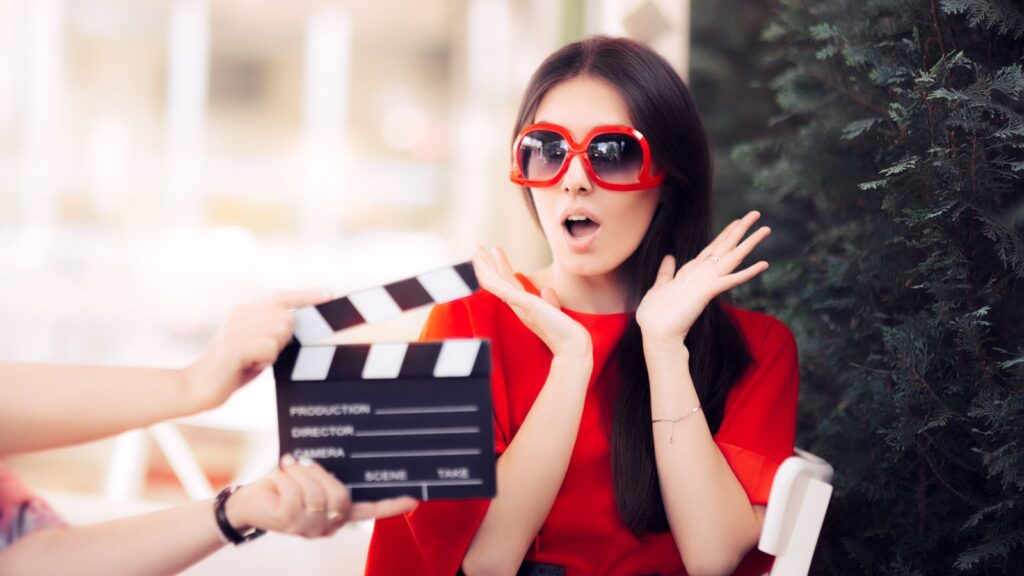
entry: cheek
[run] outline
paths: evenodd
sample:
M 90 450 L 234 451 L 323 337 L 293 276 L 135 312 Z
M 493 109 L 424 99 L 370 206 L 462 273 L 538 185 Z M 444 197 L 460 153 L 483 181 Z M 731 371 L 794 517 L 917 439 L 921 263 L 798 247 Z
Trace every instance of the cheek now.
M 538 191 L 531 189 L 531 196 L 534 208 L 537 214 L 542 229 L 547 237 L 553 232 L 560 232 L 560 224 L 558 221 L 557 207 L 555 205 L 555 194 L 547 193 L 544 190 Z
M 655 192 L 644 198 L 637 198 L 635 202 L 630 202 L 618 207 L 613 213 L 617 215 L 610 229 L 610 236 L 614 236 L 616 243 L 621 246 L 628 256 L 638 247 L 651 223 L 658 204 L 658 196 Z

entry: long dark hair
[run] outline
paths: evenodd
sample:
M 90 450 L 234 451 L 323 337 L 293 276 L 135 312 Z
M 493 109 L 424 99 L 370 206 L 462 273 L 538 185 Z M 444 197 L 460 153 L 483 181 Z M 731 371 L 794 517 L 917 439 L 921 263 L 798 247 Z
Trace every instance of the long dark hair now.
M 630 108 L 633 125 L 649 139 L 655 164 L 666 174 L 657 211 L 637 250 L 623 264 L 618 272 L 627 289 L 627 307 L 634 311 L 653 282 L 664 254 L 673 254 L 679 266 L 695 257 L 710 241 L 712 166 L 707 138 L 695 106 L 683 81 L 663 58 L 642 44 L 623 38 L 593 37 L 565 46 L 546 59 L 532 77 L 521 104 L 514 135 L 531 122 L 542 98 L 555 85 L 580 75 L 600 78 L 616 87 Z M 616 501 L 623 521 L 635 535 L 669 530 L 656 470 L 652 431 L 649 382 L 640 330 L 634 316 L 617 348 L 622 381 L 612 417 L 611 457 Z M 726 394 L 752 361 L 749 352 L 737 329 L 717 300 L 711 302 L 689 331 L 685 343 L 690 353 L 690 369 L 696 389 L 712 432 L 721 425 Z M 522 191 L 536 221 L 537 214 L 528 188 Z

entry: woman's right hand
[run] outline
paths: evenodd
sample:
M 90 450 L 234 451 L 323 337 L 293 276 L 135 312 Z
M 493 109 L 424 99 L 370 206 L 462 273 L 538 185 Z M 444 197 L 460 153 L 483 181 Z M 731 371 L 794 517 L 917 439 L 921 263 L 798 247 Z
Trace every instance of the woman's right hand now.
M 372 502 L 352 503 L 348 491 L 341 482 L 315 462 L 305 458 L 298 460 L 286 454 L 281 460 L 281 466 L 268 476 L 256 482 L 241 487 L 227 500 L 225 512 L 230 523 L 241 532 L 253 528 L 303 536 L 308 538 L 329 536 L 347 522 L 392 516 L 410 511 L 416 506 L 417 501 L 409 496 Z
M 500 248 L 494 247 L 490 253 L 482 246 L 478 245 L 474 251 L 472 260 L 477 278 L 483 288 L 505 302 L 525 325 L 544 342 L 555 356 L 578 355 L 590 360 L 592 352 L 591 336 L 585 328 L 562 311 L 556 293 L 550 288 L 543 288 L 539 297 L 527 291 L 516 276 L 507 257 Z

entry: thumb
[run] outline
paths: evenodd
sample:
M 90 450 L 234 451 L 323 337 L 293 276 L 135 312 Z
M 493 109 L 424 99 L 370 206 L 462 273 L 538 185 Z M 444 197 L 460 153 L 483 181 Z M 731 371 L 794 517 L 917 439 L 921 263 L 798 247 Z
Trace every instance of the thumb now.
M 331 290 L 318 290 L 291 291 L 278 293 L 271 297 L 270 301 L 286 308 L 297 308 L 307 306 L 314 306 L 331 300 L 333 297 Z
M 546 287 L 541 290 L 541 297 L 543 300 L 557 309 L 561 309 L 561 305 L 556 293 L 551 287 Z
M 670 254 L 664 257 L 658 271 L 653 287 L 659 286 L 671 280 L 675 274 L 675 258 Z

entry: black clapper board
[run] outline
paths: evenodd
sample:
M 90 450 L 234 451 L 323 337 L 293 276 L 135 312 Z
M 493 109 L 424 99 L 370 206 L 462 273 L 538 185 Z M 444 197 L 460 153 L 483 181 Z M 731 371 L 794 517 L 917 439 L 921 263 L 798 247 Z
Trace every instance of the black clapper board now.
M 421 500 L 487 498 L 495 496 L 495 462 L 492 421 L 490 341 L 484 340 L 449 340 L 436 342 L 330 345 L 312 343 L 338 331 L 361 324 L 386 320 L 413 308 L 462 298 L 480 289 L 468 262 L 379 287 L 371 288 L 320 305 L 295 310 L 295 338 L 283 350 L 274 366 L 281 454 L 312 457 L 346 485 L 354 501 L 373 501 L 407 494 Z

